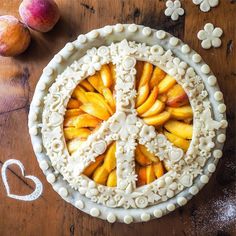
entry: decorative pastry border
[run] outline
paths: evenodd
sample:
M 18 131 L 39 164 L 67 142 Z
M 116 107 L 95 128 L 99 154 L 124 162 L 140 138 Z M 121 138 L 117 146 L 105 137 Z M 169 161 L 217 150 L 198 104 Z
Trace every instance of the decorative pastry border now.
M 211 73 L 209 68 L 202 60 L 200 56 L 190 49 L 188 45 L 184 44 L 178 39 L 170 35 L 163 31 L 155 31 L 147 27 L 139 26 L 133 24 L 129 25 L 124 25 L 118 24 L 114 26 L 107 26 L 101 29 L 92 31 L 85 35 L 80 35 L 75 42 L 67 44 L 66 47 L 59 52 L 44 70 L 43 74 L 36 88 L 35 95 L 32 102 L 29 117 L 29 128 L 34 149 L 41 167 L 46 175 L 49 182 L 53 184 L 53 188 L 65 199 L 77 207 L 90 214 L 112 222 L 116 220 L 127 223 L 150 220 L 150 218 L 159 217 L 173 210 L 179 205 L 183 205 L 207 183 L 212 172 L 214 172 L 218 160 L 222 155 L 222 148 L 225 137 L 225 129 L 227 125 L 225 118 L 225 107 L 222 94 L 217 86 L 216 79 Z M 134 41 L 142 43 L 146 42 L 149 45 L 160 45 L 166 50 L 171 49 L 180 59 L 188 62 L 190 66 L 194 68 L 197 74 L 199 74 L 203 80 L 206 88 L 209 93 L 209 98 L 213 108 L 214 119 L 221 121 L 221 129 L 217 132 L 216 145 L 210 158 L 204 168 L 203 174 L 195 180 L 193 185 L 180 193 L 175 197 L 163 203 L 145 208 L 145 213 L 140 209 L 133 209 L 125 210 L 120 208 L 112 209 L 92 202 L 78 192 L 71 189 L 61 175 L 51 167 L 51 163 L 46 154 L 42 142 L 41 134 L 39 131 L 42 123 L 41 116 L 44 106 L 43 104 L 44 96 L 48 94 L 48 89 L 60 73 L 77 58 L 83 56 L 88 49 L 94 46 L 98 47 L 102 45 L 110 44 L 113 40 L 120 41 L 125 38 L 130 41 Z
M 191 187 L 193 179 L 202 173 L 202 168 L 209 157 L 214 144 L 212 140 L 215 136 L 215 130 L 221 126 L 220 122 L 214 121 L 211 115 L 211 108 L 208 98 L 208 94 L 201 79 L 197 76 L 192 68 L 178 58 L 175 58 L 171 51 L 165 51 L 160 45 L 149 46 L 123 40 L 118 43 L 113 43 L 109 46 L 89 49 L 85 55 L 66 69 L 63 73 L 58 76 L 54 84 L 50 87 L 48 95 L 45 97 L 42 128 L 43 144 L 54 168 L 59 171 L 72 188 L 84 195 L 92 201 L 109 207 L 140 208 L 159 203 L 173 197 L 186 187 Z M 185 157 L 182 149 L 174 147 L 163 134 L 157 134 L 154 127 L 146 125 L 137 115 L 135 107 L 135 64 L 136 60 L 143 60 L 156 64 L 170 74 L 183 86 L 191 99 L 194 116 L 195 129 L 192 136 L 193 141 Z M 101 68 L 101 64 L 112 62 L 116 64 L 117 77 L 115 88 L 117 111 L 108 121 L 104 121 L 99 130 L 89 136 L 88 140 L 71 157 L 67 150 L 62 129 L 61 128 L 67 103 L 74 89 L 79 82 Z M 135 189 L 135 181 L 137 177 L 134 168 L 134 152 L 137 141 L 145 146 L 168 165 L 171 170 L 160 178 L 148 185 Z M 104 153 L 107 147 L 112 141 L 116 141 L 117 175 L 117 188 L 112 188 L 103 186 L 95 183 L 80 173 L 99 155 Z

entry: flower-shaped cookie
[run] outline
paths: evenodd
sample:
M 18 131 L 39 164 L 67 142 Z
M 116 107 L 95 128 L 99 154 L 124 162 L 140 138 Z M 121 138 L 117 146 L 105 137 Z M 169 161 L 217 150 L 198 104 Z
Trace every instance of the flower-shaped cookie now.
M 200 9 L 202 12 L 206 12 L 210 11 L 211 7 L 215 7 L 219 4 L 219 0 L 193 0 L 193 2 L 195 5 L 199 5 L 200 3 Z
M 214 25 L 210 23 L 208 23 L 204 26 L 204 30 L 200 30 L 197 35 L 198 39 L 202 40 L 201 46 L 205 49 L 208 49 L 212 47 L 212 46 L 216 48 L 221 46 L 221 41 L 220 37 L 222 36 L 223 32 L 223 30 L 222 29 L 218 27 L 214 28 Z
M 180 15 L 181 17 L 184 13 L 184 9 L 181 6 L 181 2 L 179 0 L 175 0 L 174 2 L 170 0 L 168 0 L 166 3 L 166 7 L 167 7 L 165 11 L 165 15 L 168 16 L 170 16 L 173 21 L 179 20 L 178 19 Z

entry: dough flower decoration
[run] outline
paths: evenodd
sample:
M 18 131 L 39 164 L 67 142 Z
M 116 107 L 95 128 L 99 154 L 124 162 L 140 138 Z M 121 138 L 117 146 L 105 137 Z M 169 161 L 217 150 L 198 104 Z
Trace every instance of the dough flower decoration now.
M 180 58 L 175 57 L 172 61 L 167 62 L 167 64 L 166 65 L 169 71 L 168 71 L 171 76 L 180 76 L 178 75 L 183 76 L 185 73 L 187 68 L 187 64 L 179 59 Z
M 211 11 L 209 10 L 213 7 L 215 7 L 219 4 L 219 0 L 193 0 L 193 3 L 196 5 L 200 5 L 200 9 L 202 12 L 206 12 Z
M 138 49 L 130 47 L 129 42 L 128 44 L 127 40 L 123 40 L 119 45 L 118 48 L 120 55 L 125 56 L 135 53 L 137 50 Z
M 83 69 L 86 69 L 87 70 L 89 75 L 91 75 L 95 73 L 97 71 L 95 70 L 100 70 L 101 68 L 101 62 L 100 62 L 98 57 L 94 57 L 89 55 L 86 55 L 84 58 L 84 62 Z
M 159 62 L 160 65 L 167 65 L 165 64 L 173 58 L 172 54 L 173 53 L 169 50 L 164 53 L 163 48 L 159 46 L 155 46 L 157 45 L 153 46 L 150 50 L 151 55 L 149 57 L 150 60 L 154 60 Z
M 111 131 L 117 133 L 115 132 L 119 132 L 119 134 L 122 140 L 125 140 L 129 135 L 133 135 L 137 133 L 138 131 L 138 129 L 135 124 L 136 124 L 137 118 L 133 115 L 131 114 L 127 116 L 126 115 L 125 113 L 121 112 L 117 117 L 115 123 L 110 126 Z
M 200 141 L 199 147 L 201 150 L 205 150 L 208 151 L 212 148 L 214 147 L 214 143 L 212 142 L 212 138 L 208 137 L 202 137 L 198 140 Z
M 223 32 L 223 30 L 222 29 L 218 27 L 214 27 L 214 25 L 210 23 L 207 23 L 204 27 L 204 29 L 199 31 L 197 35 L 198 39 L 202 40 L 201 45 L 204 49 L 208 49 L 212 47 L 216 48 L 221 46 L 221 41 L 220 37 L 222 36 Z
M 156 136 L 155 129 L 155 127 L 146 125 L 144 125 L 141 130 L 140 135 L 145 141 L 145 143 L 148 142 Z
M 136 53 L 138 56 L 143 57 L 143 56 L 148 57 L 150 54 L 150 50 L 148 50 L 148 47 L 143 43 L 139 43 L 141 44 L 138 44 Z
M 168 0 L 166 3 L 166 7 L 165 14 L 166 16 L 170 16 L 173 21 L 175 21 L 179 19 L 179 15 L 180 16 L 184 15 L 184 10 L 181 6 L 181 2 L 179 0 L 175 0 L 174 2 L 170 0 Z

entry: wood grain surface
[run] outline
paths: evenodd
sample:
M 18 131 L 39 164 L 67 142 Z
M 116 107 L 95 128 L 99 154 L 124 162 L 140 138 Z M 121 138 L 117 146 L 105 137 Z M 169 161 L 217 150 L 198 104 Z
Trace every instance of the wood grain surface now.
M 19 159 L 25 165 L 26 173 L 37 176 L 42 182 L 44 186 L 43 196 L 33 202 L 22 202 L 7 197 L 2 181 L 0 179 L 0 236 L 28 236 L 81 235 L 79 236 L 99 235 L 158 235 L 162 236 L 177 235 L 236 235 L 236 183 L 236 175 L 235 171 L 236 161 L 236 140 L 235 136 L 236 124 L 235 120 L 236 88 L 236 0 L 221 0 L 219 6 L 208 13 L 201 12 L 198 6 L 194 5 L 191 0 L 181 0 L 182 4 L 185 10 L 185 15 L 175 22 L 164 16 L 165 0 L 57 0 L 61 13 L 61 19 L 51 32 L 43 34 L 32 31 L 32 41 L 28 50 L 23 54 L 15 58 L 0 58 L 0 164 L 11 158 Z M 206 187 L 185 206 L 162 218 L 145 223 L 126 225 L 120 223 L 110 224 L 106 222 L 89 216 L 62 200 L 47 182 L 38 165 L 31 144 L 27 126 L 27 118 L 30 104 L 36 84 L 44 68 L 52 57 L 69 41 L 75 40 L 78 35 L 108 24 L 114 24 L 119 23 L 133 23 L 142 24 L 157 29 L 163 29 L 180 38 L 201 54 L 204 59 L 210 66 L 217 77 L 221 88 L 225 96 L 229 125 L 224 153 L 215 173 Z M 224 32 L 221 48 L 206 50 L 202 49 L 196 34 L 207 22 L 211 22 L 215 25 L 221 27 Z M 28 194 L 34 189 L 33 183 L 21 176 L 19 169 L 11 165 L 8 175 L 11 191 L 17 194 Z M 21 0 L 0 0 L 0 15 L 11 14 L 19 17 L 18 8 Z

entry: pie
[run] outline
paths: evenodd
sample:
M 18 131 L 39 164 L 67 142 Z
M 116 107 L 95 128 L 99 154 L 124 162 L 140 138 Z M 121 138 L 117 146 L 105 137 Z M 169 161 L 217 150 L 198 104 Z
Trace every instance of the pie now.
M 127 223 L 145 221 L 162 216 L 187 203 L 208 181 L 222 155 L 222 151 L 227 123 L 225 114 L 226 108 L 215 77 L 199 55 L 178 39 L 163 31 L 158 31 L 134 24 L 126 25 L 117 24 L 92 31 L 85 35 L 80 35 L 75 42 L 67 44 L 52 60 L 44 70 L 36 88 L 29 115 L 29 131 L 38 161 L 48 180 L 61 197 L 83 211 L 112 223 L 116 221 Z

